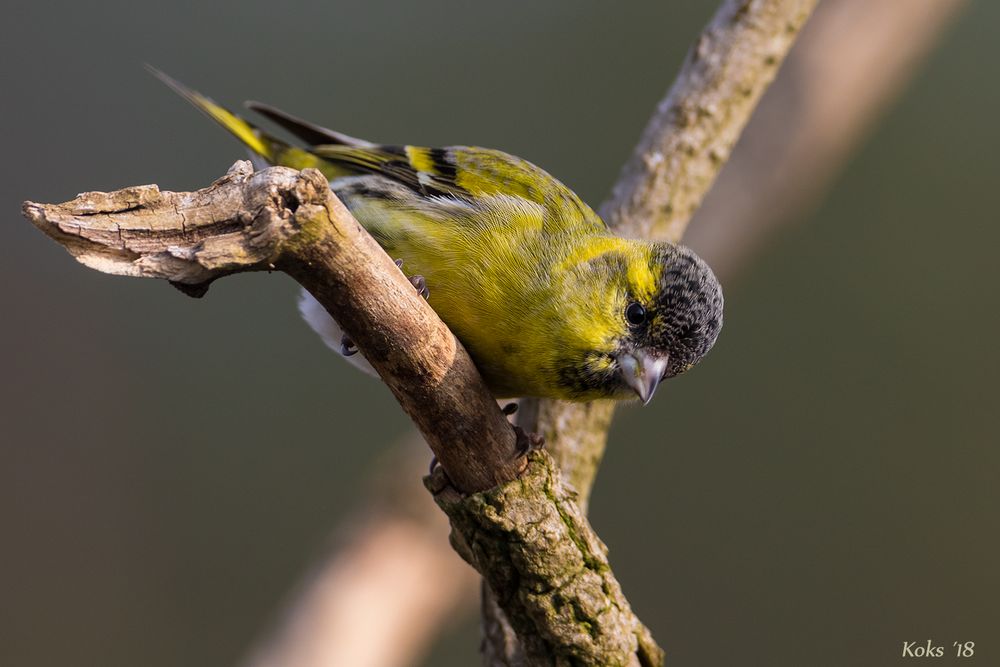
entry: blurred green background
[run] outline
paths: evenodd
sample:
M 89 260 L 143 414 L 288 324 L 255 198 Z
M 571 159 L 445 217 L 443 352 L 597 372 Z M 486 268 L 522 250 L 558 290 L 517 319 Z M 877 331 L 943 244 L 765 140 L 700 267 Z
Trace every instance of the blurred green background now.
M 8 158 L 0 184 L 2 211 L 2 442 L 0 446 L 0 664 L 22 667 L 236 665 L 272 622 L 289 590 L 363 495 L 367 473 L 408 423 L 386 390 L 329 354 L 296 315 L 293 282 L 282 276 L 239 276 L 221 281 L 199 302 L 162 283 L 114 278 L 86 270 L 18 216 L 21 200 L 63 201 L 82 191 L 153 182 L 177 191 L 205 186 L 242 154 L 234 141 L 141 70 L 145 60 L 227 104 L 256 98 L 360 137 L 423 144 L 470 143 L 503 148 L 546 167 L 595 205 L 602 200 L 692 40 L 715 8 L 715 2 L 287 3 L 7 2 L 0 25 L 3 136 Z M 1000 4 L 979 1 L 966 11 L 815 213 L 784 231 L 727 285 L 726 327 L 715 351 L 695 372 L 673 382 L 648 409 L 621 409 L 595 492 L 591 515 L 632 604 L 678 665 L 879 665 L 897 662 L 903 640 L 977 641 L 977 664 L 1000 664 L 997 377 L 1000 366 L 999 226 L 1000 64 L 995 43 Z M 476 665 L 477 630 L 472 620 L 449 631 L 427 664 Z

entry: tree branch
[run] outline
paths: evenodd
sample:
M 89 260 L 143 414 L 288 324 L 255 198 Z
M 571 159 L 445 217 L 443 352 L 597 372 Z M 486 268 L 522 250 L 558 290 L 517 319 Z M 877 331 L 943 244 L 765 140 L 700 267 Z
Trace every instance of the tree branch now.
M 365 355 L 425 437 L 442 466 L 426 482 L 453 523 L 452 542 L 491 585 L 530 583 L 496 590 L 502 608 L 515 622 L 534 664 L 561 664 L 579 654 L 600 665 L 660 664 L 663 655 L 625 601 L 606 561 L 603 545 L 577 510 L 545 451 L 524 455 L 524 445 L 489 393 L 464 349 L 383 251 L 335 197 L 321 172 L 274 167 L 254 174 L 248 162 L 240 162 L 221 180 L 195 193 L 162 192 L 155 186 L 142 186 L 109 193 L 87 193 L 59 206 L 25 202 L 24 215 L 84 264 L 110 274 L 167 278 L 194 296 L 204 294 L 210 281 L 235 272 L 277 269 L 290 274 L 321 302 Z
M 689 52 L 678 77 L 648 123 L 631 158 L 625 164 L 609 200 L 601 209 L 602 218 L 622 235 L 679 241 L 686 225 L 719 172 L 761 96 L 774 77 L 780 65 L 818 0 L 725 0 Z
M 753 256 L 775 228 L 799 217 L 819 200 L 886 106 L 895 99 L 958 11 L 967 4 L 966 0 L 829 0 L 820 4 L 792 51 L 780 75 L 761 102 L 732 156 L 696 215 L 685 242 L 700 253 L 722 280 L 733 274 L 746 259 Z
M 189 294 L 202 295 L 211 281 L 234 272 L 279 269 L 291 275 L 320 301 L 359 347 L 410 416 L 456 487 L 463 492 L 479 491 L 516 478 L 525 465 L 521 444 L 464 349 L 376 242 L 361 227 L 330 190 L 327 180 L 317 171 L 276 167 L 255 173 L 248 162 L 238 162 L 225 177 L 194 193 L 161 192 L 156 186 L 140 186 L 109 193 L 86 193 L 60 206 L 25 203 L 24 214 L 86 266 L 117 275 L 166 278 Z
M 543 451 L 529 453 L 530 464 L 527 472 L 515 482 L 477 495 L 463 496 L 448 488 L 437 494 L 438 503 L 453 521 L 452 546 L 482 573 L 496 601 L 515 630 L 520 648 L 508 645 L 508 650 L 523 651 L 524 665 L 633 665 L 649 667 L 663 663 L 663 654 L 648 631 L 634 615 L 608 563 L 606 546 L 598 539 L 578 507 L 574 494 L 566 490 L 553 460 Z M 437 475 L 427 481 L 433 490 Z M 509 633 L 502 641 L 513 646 Z M 513 660 L 503 660 L 507 664 L 518 664 Z

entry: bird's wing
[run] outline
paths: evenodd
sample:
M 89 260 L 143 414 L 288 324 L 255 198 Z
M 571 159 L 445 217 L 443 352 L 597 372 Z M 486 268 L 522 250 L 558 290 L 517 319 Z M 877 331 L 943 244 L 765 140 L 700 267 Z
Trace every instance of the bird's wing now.
M 323 144 L 306 149 L 332 166 L 345 170 L 347 175 L 377 175 L 404 186 L 416 196 L 424 198 L 443 197 L 458 199 L 474 206 L 492 198 L 512 197 L 539 205 L 547 211 L 547 222 L 556 225 L 581 225 L 603 231 L 606 227 L 602 220 L 568 188 L 543 170 L 527 161 L 498 150 L 463 146 L 440 148 L 374 145 L 364 147 L 340 144 Z

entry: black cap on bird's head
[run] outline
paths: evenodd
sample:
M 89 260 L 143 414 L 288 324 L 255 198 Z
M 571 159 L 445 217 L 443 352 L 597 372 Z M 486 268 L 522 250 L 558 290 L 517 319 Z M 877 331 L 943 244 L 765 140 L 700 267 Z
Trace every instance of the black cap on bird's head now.
M 625 317 L 631 329 L 623 347 L 616 356 L 622 380 L 647 404 L 661 380 L 678 375 L 692 367 L 712 348 L 721 330 L 723 319 L 723 298 L 720 284 L 709 266 L 689 248 L 663 242 L 652 245 L 651 260 L 656 286 L 652 297 L 643 301 L 633 299 L 625 306 Z

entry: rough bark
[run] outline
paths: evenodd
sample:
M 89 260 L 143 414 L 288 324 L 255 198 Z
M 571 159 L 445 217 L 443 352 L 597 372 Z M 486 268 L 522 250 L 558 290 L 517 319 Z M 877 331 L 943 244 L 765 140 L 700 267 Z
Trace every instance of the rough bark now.
M 507 630 L 489 640 L 501 643 L 505 650 L 498 651 L 492 642 L 486 652 L 504 664 L 555 665 L 639 665 L 646 667 L 663 664 L 663 653 L 633 613 L 608 563 L 606 547 L 591 529 L 572 492 L 566 489 L 552 458 L 542 450 L 530 453 L 528 471 L 515 481 L 479 494 L 462 495 L 447 486 L 439 473 L 427 481 L 438 502 L 451 519 L 453 548 L 482 574 L 494 596 L 487 596 L 487 605 L 494 599 L 516 633 L 517 643 Z

